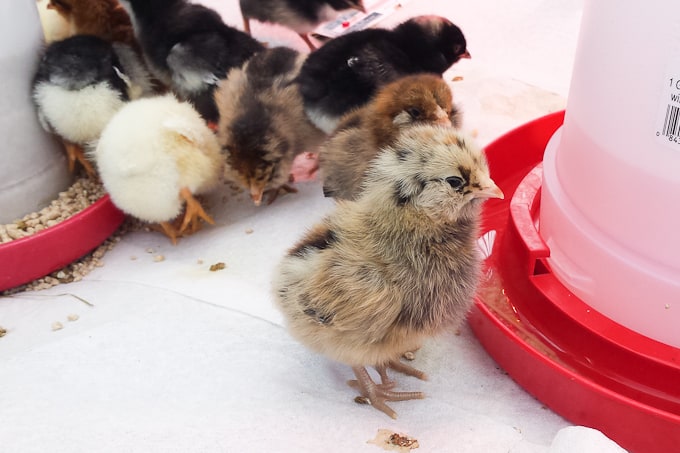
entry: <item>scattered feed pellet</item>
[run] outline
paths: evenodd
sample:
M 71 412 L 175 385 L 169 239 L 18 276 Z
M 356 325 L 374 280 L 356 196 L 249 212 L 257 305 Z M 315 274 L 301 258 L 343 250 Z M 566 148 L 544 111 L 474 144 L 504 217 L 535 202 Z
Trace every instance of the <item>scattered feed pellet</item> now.
M 79 319 L 79 315 L 75 314 L 70 314 L 67 316 L 67 320 L 70 322 L 73 322 L 78 320 Z
M 64 325 L 60 322 L 56 321 L 57 322 L 53 322 L 51 326 L 52 331 L 57 331 L 63 329 Z
M 4 337 L 7 333 L 7 330 L 4 328 L 0 326 L 0 337 Z

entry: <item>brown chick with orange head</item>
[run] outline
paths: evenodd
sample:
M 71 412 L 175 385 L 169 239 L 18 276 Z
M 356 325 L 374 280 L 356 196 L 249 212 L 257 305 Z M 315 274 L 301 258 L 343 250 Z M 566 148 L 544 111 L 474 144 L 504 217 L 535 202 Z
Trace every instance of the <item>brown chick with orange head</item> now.
M 484 152 L 453 128 L 427 124 L 406 129 L 375 158 L 366 177 L 365 188 L 356 200 L 339 202 L 335 211 L 314 227 L 284 257 L 275 274 L 273 286 L 275 300 L 293 337 L 314 351 L 352 367 L 357 380 L 349 382 L 372 406 L 393 418 L 396 414 L 387 402 L 424 398 L 423 392 L 395 392 L 396 383 L 387 376 L 388 368 L 423 379 L 424 373 L 401 362 L 401 355 L 420 346 L 424 340 L 462 323 L 471 307 L 480 276 L 481 256 L 477 243 L 482 202 L 490 198 L 503 198 L 503 193 L 491 179 Z M 374 367 L 381 376 L 377 384 L 367 373 L 366 366 Z
M 58 12 L 68 24 L 71 35 L 93 35 L 109 42 L 120 42 L 135 47 L 137 46 L 133 28 L 129 16 L 117 0 L 49 0 L 47 8 Z
M 462 115 L 453 102 L 453 96 L 449 86 L 441 77 L 431 74 L 418 74 L 401 78 L 383 87 L 368 104 L 344 116 L 336 130 L 322 147 L 319 156 L 319 165 L 325 195 L 338 199 L 355 199 L 361 189 L 361 183 L 372 159 L 376 157 L 382 147 L 392 144 L 401 129 L 418 124 L 432 123 L 447 126 L 460 127 Z

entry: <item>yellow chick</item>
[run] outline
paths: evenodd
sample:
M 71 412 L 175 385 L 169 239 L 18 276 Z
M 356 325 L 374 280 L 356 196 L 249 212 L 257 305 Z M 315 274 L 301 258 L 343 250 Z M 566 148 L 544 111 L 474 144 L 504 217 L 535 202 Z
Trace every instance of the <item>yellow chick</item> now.
M 172 95 L 136 100 L 126 105 L 113 117 L 104 130 L 94 153 L 94 158 L 100 173 L 103 184 L 115 205 L 125 212 L 144 221 L 160 223 L 164 232 L 175 244 L 177 237 L 188 231 L 194 232 L 199 224 L 199 218 L 209 223 L 215 223 L 193 196 L 212 190 L 218 183 L 223 171 L 223 160 L 216 137 L 196 110 L 188 103 L 179 101 Z M 177 227 L 171 223 L 181 212 L 185 203 L 186 207 L 181 226 Z
M 423 379 L 424 373 L 401 362 L 401 354 L 418 348 L 424 340 L 456 326 L 464 320 L 472 303 L 480 275 L 481 257 L 477 244 L 481 205 L 487 198 L 502 198 L 503 194 L 490 177 L 486 160 L 482 151 L 453 128 L 421 124 L 402 131 L 394 144 L 385 148 L 375 160 L 366 176 L 365 189 L 355 201 L 339 201 L 336 211 L 314 227 L 288 253 L 278 267 L 273 284 L 276 304 L 282 312 L 291 335 L 311 349 L 352 367 L 357 379 L 351 384 L 376 408 L 393 418 L 397 415 L 386 402 L 423 398 L 422 392 L 398 392 L 386 373 L 388 368 Z M 369 376 L 365 366 L 374 366 L 382 378 L 378 384 Z

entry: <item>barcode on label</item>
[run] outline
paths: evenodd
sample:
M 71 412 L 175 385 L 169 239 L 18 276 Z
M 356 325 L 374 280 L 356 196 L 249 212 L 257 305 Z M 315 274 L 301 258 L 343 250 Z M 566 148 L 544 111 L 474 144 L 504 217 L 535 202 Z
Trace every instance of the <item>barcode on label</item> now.
M 677 150 L 680 148 L 680 77 L 677 76 L 678 66 L 676 61 L 667 72 L 667 76 L 664 81 L 664 86 L 662 90 L 662 98 L 660 99 L 656 120 L 656 140 Z
M 676 136 L 678 135 L 678 130 L 680 127 L 680 107 L 668 104 L 667 107 L 662 131 L 662 135 L 667 137 Z

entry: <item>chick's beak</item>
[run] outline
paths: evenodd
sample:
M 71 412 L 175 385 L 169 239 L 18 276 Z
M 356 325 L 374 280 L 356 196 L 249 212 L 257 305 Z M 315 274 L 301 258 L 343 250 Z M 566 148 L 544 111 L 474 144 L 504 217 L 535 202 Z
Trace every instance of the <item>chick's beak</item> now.
M 471 59 L 471 55 L 469 51 L 466 50 L 460 57 L 460 58 Z
M 453 125 L 452 124 L 451 120 L 446 112 L 441 107 L 437 107 L 435 124 L 441 125 L 443 126 L 450 127 Z
M 504 195 L 501 189 L 495 184 L 493 182 L 489 183 L 491 184 L 473 193 L 475 198 L 483 199 L 496 198 L 500 199 L 504 199 Z
M 254 181 L 250 181 L 250 190 L 251 198 L 256 206 L 261 206 L 262 200 L 264 193 L 265 184 Z

